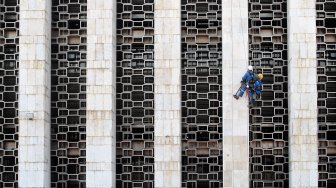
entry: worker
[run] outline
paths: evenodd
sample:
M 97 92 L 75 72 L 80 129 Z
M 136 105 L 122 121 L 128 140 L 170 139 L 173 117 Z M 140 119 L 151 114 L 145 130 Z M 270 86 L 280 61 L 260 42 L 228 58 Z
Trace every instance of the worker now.
M 261 94 L 262 86 L 262 84 L 263 74 L 259 74 L 257 75 L 257 79 L 254 83 L 253 88 L 250 89 L 250 93 L 249 98 L 250 98 L 249 107 L 252 107 L 256 105 L 256 99 L 259 99 Z
M 255 80 L 257 79 L 253 71 L 253 67 L 252 66 L 248 66 L 248 70 L 247 71 L 242 78 L 241 85 L 242 83 L 241 87 L 240 87 L 235 95 L 233 95 L 234 98 L 238 100 L 239 98 L 240 96 L 241 98 L 246 90 L 247 89 L 253 87 Z M 238 96 L 237 94 L 238 92 Z

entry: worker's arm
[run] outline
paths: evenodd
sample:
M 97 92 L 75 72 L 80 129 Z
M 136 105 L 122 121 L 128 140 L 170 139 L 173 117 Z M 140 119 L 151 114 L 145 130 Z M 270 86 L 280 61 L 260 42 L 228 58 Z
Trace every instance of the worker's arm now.
M 242 78 L 241 83 L 245 83 L 245 85 L 248 79 L 248 72 L 246 72 Z
M 256 81 L 254 85 L 254 89 L 256 92 L 257 90 L 260 95 L 262 88 L 262 82 L 258 81 Z

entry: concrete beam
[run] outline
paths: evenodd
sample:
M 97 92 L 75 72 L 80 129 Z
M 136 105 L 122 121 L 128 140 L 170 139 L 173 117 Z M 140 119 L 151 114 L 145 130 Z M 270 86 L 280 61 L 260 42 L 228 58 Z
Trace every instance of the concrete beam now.
M 311 188 L 318 187 L 318 164 L 317 115 L 317 88 L 316 84 L 317 80 L 316 67 L 316 29 L 315 20 L 316 22 L 315 0 L 307 0 L 305 1 L 288 1 L 288 61 L 288 74 L 289 90 L 288 94 L 289 114 L 289 184 L 290 188 Z
M 51 40 L 51 0 L 37 0 L 35 1 L 20 1 L 20 42 L 19 46 L 20 50 L 19 89 L 19 172 L 19 187 L 26 188 L 37 188 L 50 187 L 50 90 L 50 84 Z
M 172 3 L 166 0 L 156 0 L 155 9 L 155 36 L 154 57 L 155 61 L 154 66 L 154 85 L 155 121 L 154 139 L 155 143 L 154 149 L 155 157 L 155 188 L 181 188 L 181 125 L 181 67 L 181 4 L 177 2 Z
M 248 98 L 242 98 L 237 101 L 237 100 L 233 98 L 233 95 L 240 86 L 240 82 L 242 75 L 246 72 L 248 64 L 248 2 L 245 0 L 223 0 L 222 3 L 222 44 L 223 42 L 222 50 L 223 66 L 222 70 L 223 78 L 223 157 L 223 188 L 249 188 L 249 157 L 248 153 L 249 143 L 249 125 Z
M 88 188 L 115 188 L 116 184 L 115 180 L 116 176 L 116 111 L 115 107 L 116 97 L 116 1 L 88 1 L 87 30 L 88 34 L 87 39 L 87 121 L 87 136 L 86 147 L 87 145 L 86 174 L 87 180 L 86 184 Z

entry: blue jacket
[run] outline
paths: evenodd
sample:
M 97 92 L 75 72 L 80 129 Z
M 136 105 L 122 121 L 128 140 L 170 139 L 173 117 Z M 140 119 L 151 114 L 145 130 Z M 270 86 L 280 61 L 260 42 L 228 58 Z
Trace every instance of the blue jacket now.
M 247 84 L 251 82 L 252 81 L 256 81 L 257 79 L 257 78 L 253 72 L 254 71 L 247 71 L 242 78 L 242 82 L 246 83 Z
M 261 93 L 262 88 L 262 84 L 261 80 L 257 79 L 254 84 L 254 88 L 253 89 L 255 92 L 255 94 L 260 95 Z

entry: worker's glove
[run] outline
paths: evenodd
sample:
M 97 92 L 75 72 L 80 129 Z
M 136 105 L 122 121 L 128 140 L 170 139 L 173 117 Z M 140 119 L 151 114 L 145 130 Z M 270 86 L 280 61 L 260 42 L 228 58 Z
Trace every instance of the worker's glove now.
M 249 88 L 249 85 L 247 85 L 246 88 Z

